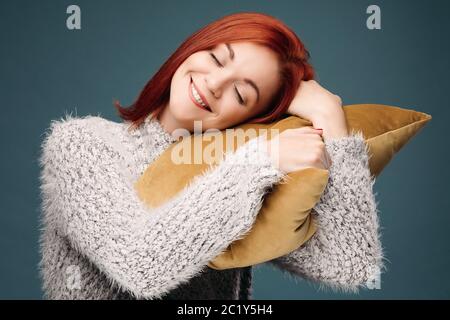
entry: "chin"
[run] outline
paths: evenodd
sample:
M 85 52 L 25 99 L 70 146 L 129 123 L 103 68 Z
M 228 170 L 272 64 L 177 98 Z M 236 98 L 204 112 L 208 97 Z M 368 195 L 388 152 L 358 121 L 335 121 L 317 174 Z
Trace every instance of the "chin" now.
M 176 119 L 177 122 L 190 125 L 191 126 L 193 126 L 193 121 L 198 120 L 202 120 L 203 118 L 201 114 L 201 109 L 199 113 L 197 109 L 195 106 L 189 106 L 185 104 L 180 103 L 170 107 L 172 116 Z

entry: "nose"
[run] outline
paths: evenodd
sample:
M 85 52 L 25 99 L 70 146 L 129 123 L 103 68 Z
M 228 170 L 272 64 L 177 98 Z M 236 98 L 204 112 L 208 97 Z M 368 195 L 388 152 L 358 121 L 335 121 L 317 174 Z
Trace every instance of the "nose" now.
M 206 88 L 213 94 L 215 98 L 220 98 L 221 95 L 224 88 L 228 82 L 230 78 L 230 75 L 222 70 L 221 72 L 212 72 L 205 76 L 205 80 Z

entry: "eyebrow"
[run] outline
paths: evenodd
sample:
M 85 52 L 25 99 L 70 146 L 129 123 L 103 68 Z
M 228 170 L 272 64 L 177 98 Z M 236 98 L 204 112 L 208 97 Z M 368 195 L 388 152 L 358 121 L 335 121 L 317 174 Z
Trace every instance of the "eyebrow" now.
M 260 96 L 260 92 L 258 87 L 255 83 L 255 82 L 250 79 L 246 78 L 244 78 L 244 82 L 245 82 L 254 88 L 257 94 L 257 103 L 259 100 Z M 230 60 L 234 60 L 234 58 L 235 54 L 233 49 L 229 43 L 225 43 L 226 46 L 229 52 L 229 56 Z

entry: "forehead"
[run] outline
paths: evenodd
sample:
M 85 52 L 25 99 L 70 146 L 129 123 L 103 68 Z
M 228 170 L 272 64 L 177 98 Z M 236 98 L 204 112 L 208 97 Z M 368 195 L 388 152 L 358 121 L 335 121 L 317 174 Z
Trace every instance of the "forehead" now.
M 229 44 L 234 52 L 234 56 L 233 65 L 238 76 L 244 78 L 248 78 L 254 81 L 261 91 L 261 95 L 264 96 L 264 92 L 275 90 L 279 82 L 279 69 L 278 58 L 275 52 L 270 49 L 260 45 L 249 42 L 237 42 Z M 225 43 L 217 45 L 216 49 L 221 51 L 224 55 L 228 56 L 229 52 Z

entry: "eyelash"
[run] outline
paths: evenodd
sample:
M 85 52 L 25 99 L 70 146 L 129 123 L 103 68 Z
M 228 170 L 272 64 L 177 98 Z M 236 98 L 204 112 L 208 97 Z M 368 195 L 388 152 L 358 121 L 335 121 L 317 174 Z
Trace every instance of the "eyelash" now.
M 238 100 L 238 101 L 241 105 L 245 105 L 244 101 L 238 90 L 235 85 L 234 85 L 236 96 Z M 222 68 L 224 67 L 213 53 L 210 53 L 210 55 L 215 62 L 218 67 Z

